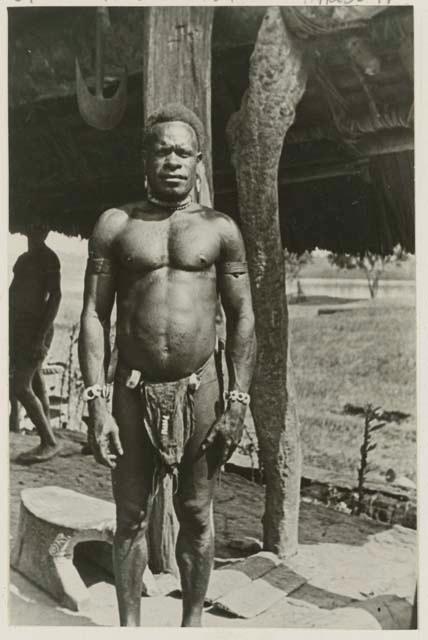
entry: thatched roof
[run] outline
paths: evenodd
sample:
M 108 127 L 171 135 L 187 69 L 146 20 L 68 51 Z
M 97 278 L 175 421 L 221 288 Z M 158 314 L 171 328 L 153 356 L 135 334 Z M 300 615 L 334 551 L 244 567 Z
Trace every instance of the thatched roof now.
M 281 224 L 285 241 L 290 251 L 318 247 L 350 251 L 367 247 L 387 252 L 398 242 L 412 252 L 414 247 L 413 142 L 413 15 L 411 7 L 381 9 L 374 7 L 283 7 L 284 20 L 303 50 L 309 75 L 306 93 L 298 107 L 295 123 L 288 133 L 279 173 Z M 94 47 L 94 8 L 9 8 L 10 194 L 11 231 L 22 230 L 35 214 L 46 218 L 53 229 L 69 234 L 88 235 L 98 214 L 107 207 L 144 195 L 140 161 L 140 133 L 143 125 L 142 90 L 142 33 L 145 10 L 141 8 L 110 8 L 112 28 L 106 49 L 106 69 L 113 79 L 125 63 L 129 71 L 128 104 L 124 119 L 115 130 L 103 132 L 88 127 L 81 118 L 76 105 L 74 58 L 78 55 L 84 75 L 92 82 Z M 215 206 L 238 217 L 235 187 L 225 132 L 230 115 L 238 109 L 248 81 L 249 60 L 265 8 L 261 7 L 216 7 L 213 34 L 212 109 Z

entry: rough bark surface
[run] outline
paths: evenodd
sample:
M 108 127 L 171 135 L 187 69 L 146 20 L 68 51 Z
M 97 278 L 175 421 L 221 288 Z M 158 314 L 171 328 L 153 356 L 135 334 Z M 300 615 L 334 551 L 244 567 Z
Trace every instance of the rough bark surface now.
M 193 110 L 201 119 L 206 134 L 203 152 L 204 164 L 201 170 L 201 191 L 198 199 L 204 204 L 210 205 L 212 198 L 211 137 L 211 41 L 213 10 L 203 7 L 178 6 L 176 7 L 153 7 L 146 9 L 144 24 L 143 58 L 144 62 L 143 85 L 143 98 L 144 118 L 163 104 L 170 102 L 179 102 Z M 150 553 L 150 568 L 154 573 L 167 572 L 178 574 L 174 551 L 178 527 L 172 504 L 172 483 L 167 480 L 160 489 L 154 505 L 148 537 Z
M 299 52 L 288 34 L 278 7 L 269 7 L 260 28 L 250 65 L 249 86 L 239 112 L 233 115 L 228 127 L 237 179 L 241 225 L 247 250 L 252 287 L 258 344 L 258 359 L 252 394 L 252 405 L 266 481 L 266 501 L 263 521 L 264 533 L 264 547 L 284 557 L 292 555 L 297 551 L 297 533 L 299 506 L 301 459 L 299 426 L 290 372 L 290 361 L 288 353 L 288 318 L 285 289 L 285 269 L 280 234 L 278 204 L 278 167 L 285 134 L 295 118 L 295 108 L 303 94 L 306 81 Z

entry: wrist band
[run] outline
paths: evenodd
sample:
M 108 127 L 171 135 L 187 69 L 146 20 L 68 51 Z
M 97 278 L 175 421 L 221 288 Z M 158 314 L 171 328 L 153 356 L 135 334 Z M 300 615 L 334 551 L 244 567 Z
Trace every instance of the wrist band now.
M 107 385 L 94 384 L 84 389 L 83 394 L 83 401 L 89 401 L 94 399 L 100 397 L 107 399 L 110 395 L 109 388 Z
M 249 405 L 250 401 L 250 396 L 248 393 L 235 390 L 225 392 L 225 399 L 230 401 L 231 402 L 239 402 L 245 405 Z

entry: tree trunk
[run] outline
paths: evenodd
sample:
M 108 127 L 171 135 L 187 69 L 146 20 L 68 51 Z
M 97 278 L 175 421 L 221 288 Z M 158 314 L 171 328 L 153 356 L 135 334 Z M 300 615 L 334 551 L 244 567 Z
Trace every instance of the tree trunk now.
M 151 7 L 146 9 L 144 25 L 144 34 L 143 57 L 144 62 L 143 85 L 144 122 L 150 113 L 168 102 L 179 102 L 191 109 L 199 116 L 204 127 L 206 137 L 203 151 L 204 163 L 200 170 L 201 190 L 198 200 L 203 204 L 210 205 L 212 200 L 211 129 L 211 41 L 213 9 L 202 7 L 177 6 L 175 7 Z M 179 575 L 174 554 L 178 525 L 173 509 L 171 480 L 166 478 L 158 493 L 153 509 L 148 535 L 148 541 L 150 557 L 149 564 L 153 573 L 170 572 Z
M 258 360 L 252 392 L 252 406 L 266 482 L 266 500 L 263 520 L 265 549 L 272 551 L 283 557 L 293 555 L 297 550 L 301 463 L 299 426 L 290 372 L 291 367 L 288 352 L 288 316 L 285 287 L 285 267 L 280 235 L 277 179 L 279 161 L 286 132 L 294 120 L 296 106 L 304 92 L 306 80 L 299 52 L 288 34 L 278 7 L 268 7 L 260 29 L 250 64 L 249 87 L 242 103 L 240 111 L 232 116 L 228 128 L 237 180 L 241 225 L 247 251 L 255 312 L 258 347 Z

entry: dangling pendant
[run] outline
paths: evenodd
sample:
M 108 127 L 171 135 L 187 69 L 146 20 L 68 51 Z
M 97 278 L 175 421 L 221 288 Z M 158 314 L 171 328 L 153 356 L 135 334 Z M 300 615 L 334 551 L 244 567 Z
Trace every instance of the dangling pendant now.
M 161 438 L 163 439 L 168 437 L 169 433 L 169 418 L 170 418 L 169 414 L 163 414 L 161 418 Z

